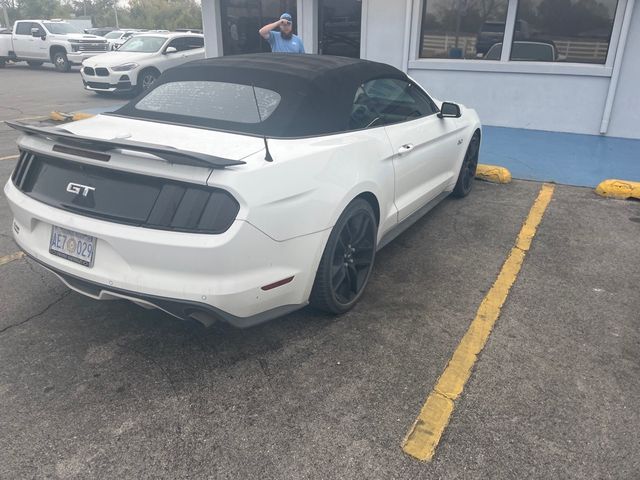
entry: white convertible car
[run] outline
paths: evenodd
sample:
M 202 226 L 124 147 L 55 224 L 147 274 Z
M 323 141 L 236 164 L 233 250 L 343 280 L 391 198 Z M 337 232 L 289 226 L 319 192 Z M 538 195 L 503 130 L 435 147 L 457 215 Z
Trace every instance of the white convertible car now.
M 192 318 L 206 324 L 220 319 L 243 328 L 290 312 L 309 304 L 336 315 L 348 311 L 360 298 L 369 280 L 376 252 L 449 194 L 464 197 L 472 189 L 481 137 L 481 125 L 474 110 L 433 99 L 404 73 L 386 64 L 338 57 L 261 54 L 200 60 L 166 71 L 149 91 L 113 113 L 55 127 L 39 127 L 6 122 L 24 133 L 19 141 L 20 159 L 5 189 L 14 217 L 14 238 L 26 254 L 56 274 L 70 288 L 96 299 L 126 299 L 147 307 L 156 307 L 182 319 Z
M 115 51 L 94 56 L 82 62 L 81 75 L 85 89 L 101 94 L 132 92 L 138 93 L 149 89 L 161 74 L 166 70 L 196 60 L 205 58 L 204 39 L 203 35 L 184 33 L 156 33 L 136 33 Z

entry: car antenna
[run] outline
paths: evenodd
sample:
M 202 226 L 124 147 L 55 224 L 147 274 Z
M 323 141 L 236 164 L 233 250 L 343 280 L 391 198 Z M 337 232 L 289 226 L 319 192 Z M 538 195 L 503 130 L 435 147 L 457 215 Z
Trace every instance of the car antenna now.
M 273 162 L 273 159 L 270 153 L 267 138 L 267 136 L 263 133 L 262 137 L 264 142 L 266 152 L 265 157 L 265 161 L 269 162 Z M 253 94 L 259 119 L 261 124 L 262 124 L 262 118 L 257 98 L 256 90 L 254 85 L 252 85 Z

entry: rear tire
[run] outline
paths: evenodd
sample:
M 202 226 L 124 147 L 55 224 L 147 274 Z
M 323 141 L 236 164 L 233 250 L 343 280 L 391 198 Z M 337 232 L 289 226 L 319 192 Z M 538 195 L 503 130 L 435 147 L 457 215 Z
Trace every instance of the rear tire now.
M 472 189 L 478 163 L 480 143 L 480 136 L 478 132 L 475 132 L 470 142 L 461 167 L 456 185 L 452 193 L 454 197 L 462 198 L 468 195 Z
M 55 68 L 58 72 L 65 73 L 71 71 L 71 65 L 67 58 L 66 53 L 62 51 L 58 51 L 53 54 L 52 59 Z
M 31 68 L 38 68 L 42 66 L 44 62 L 40 61 L 27 61 L 28 66 Z
M 377 233 L 377 222 L 372 208 L 368 202 L 363 199 L 355 199 L 346 208 L 333 228 L 322 256 L 310 297 L 310 302 L 313 307 L 332 314 L 341 314 L 347 312 L 358 302 L 368 282 L 373 266 L 375 258 Z

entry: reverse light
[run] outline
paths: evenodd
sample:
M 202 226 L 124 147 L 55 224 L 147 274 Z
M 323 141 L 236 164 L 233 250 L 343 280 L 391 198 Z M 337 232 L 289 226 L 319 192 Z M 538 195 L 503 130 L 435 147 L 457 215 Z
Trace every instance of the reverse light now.
M 128 71 L 134 69 L 138 67 L 138 63 L 126 63 L 128 64 L 124 64 L 110 68 L 114 71 L 119 72 L 124 71 Z

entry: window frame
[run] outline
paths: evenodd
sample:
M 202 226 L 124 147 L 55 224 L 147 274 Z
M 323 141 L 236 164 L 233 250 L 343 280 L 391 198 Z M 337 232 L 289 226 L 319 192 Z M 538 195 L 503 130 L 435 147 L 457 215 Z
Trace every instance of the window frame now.
M 537 62 L 510 61 L 510 58 L 519 0 L 508 0 L 508 4 L 505 31 L 503 39 L 503 47 L 500 60 L 487 60 L 483 61 L 463 59 L 442 59 L 420 58 L 420 51 L 422 16 L 424 9 L 425 0 L 415 0 L 413 4 L 413 11 L 411 29 L 411 42 L 409 52 L 408 69 L 415 69 L 486 72 L 574 75 L 579 76 L 612 77 L 613 67 L 621 34 L 622 25 L 628 6 L 628 0 L 619 0 L 614 18 L 611 36 L 605 64 Z

